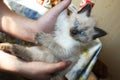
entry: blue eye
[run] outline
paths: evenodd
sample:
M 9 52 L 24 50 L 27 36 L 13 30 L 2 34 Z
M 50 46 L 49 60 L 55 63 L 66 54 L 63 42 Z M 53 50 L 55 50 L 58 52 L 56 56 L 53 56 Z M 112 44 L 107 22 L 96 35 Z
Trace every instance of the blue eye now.
M 79 32 L 81 36 L 85 36 L 87 34 L 83 31 L 81 31 Z
M 75 21 L 74 24 L 75 27 L 77 27 L 81 24 L 77 21 Z

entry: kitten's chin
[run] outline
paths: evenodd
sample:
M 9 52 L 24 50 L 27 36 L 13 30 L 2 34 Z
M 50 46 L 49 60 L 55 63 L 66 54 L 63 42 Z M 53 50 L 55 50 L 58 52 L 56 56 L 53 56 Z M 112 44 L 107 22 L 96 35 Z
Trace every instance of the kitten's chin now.
M 81 43 L 79 44 L 84 44 L 82 45 L 86 44 L 85 45 L 92 42 L 92 40 L 85 40 L 75 39 Z

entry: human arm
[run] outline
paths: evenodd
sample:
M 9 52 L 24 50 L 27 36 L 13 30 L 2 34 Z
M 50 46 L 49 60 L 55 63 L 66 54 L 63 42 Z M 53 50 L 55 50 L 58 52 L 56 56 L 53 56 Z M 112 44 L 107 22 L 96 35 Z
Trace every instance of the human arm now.
M 53 30 L 55 22 L 56 22 L 57 17 L 60 13 L 61 12 L 70 4 L 71 0 L 65 0 L 60 3 L 58 3 L 60 4 L 51 9 L 43 16 L 40 19 L 36 20 L 32 20 L 17 14 L 14 14 L 16 13 L 10 11 L 5 5 L 2 0 L 0 0 L 0 31 L 4 32 L 13 36 L 21 39 L 24 40 L 31 42 L 35 42 L 34 38 L 36 33 L 41 32 L 39 31 L 47 32 L 51 32 Z
M 29 40 L 33 42 L 33 38 L 32 38 L 34 33 L 35 33 L 34 27 L 35 29 L 36 27 L 36 23 L 35 25 L 36 21 L 32 20 L 17 14 L 9 10 L 7 6 L 3 3 L 3 0 L 0 0 L 0 31 L 1 31 L 12 36 L 25 40 L 29 41 L 27 40 Z

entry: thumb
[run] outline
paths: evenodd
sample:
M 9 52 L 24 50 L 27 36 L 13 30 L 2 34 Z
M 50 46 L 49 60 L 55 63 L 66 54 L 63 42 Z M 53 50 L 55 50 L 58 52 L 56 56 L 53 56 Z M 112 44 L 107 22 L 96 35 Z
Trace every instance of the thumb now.
M 72 0 L 64 0 L 57 5 L 51 9 L 45 14 L 47 15 L 52 14 L 53 16 L 57 16 L 65 9 L 70 5 L 71 1 Z
M 39 19 L 39 24 L 40 24 L 43 31 L 45 32 L 49 32 L 53 31 L 54 25 L 56 21 L 58 16 L 62 11 L 68 7 L 71 2 L 71 0 L 64 0 L 57 5 L 51 9 L 46 13 L 45 14 L 45 15 L 40 18 Z M 46 25 L 46 23 L 47 23 L 47 24 Z
M 56 63 L 50 63 L 48 67 L 48 73 L 53 73 L 63 70 L 69 66 L 71 62 L 60 62 Z

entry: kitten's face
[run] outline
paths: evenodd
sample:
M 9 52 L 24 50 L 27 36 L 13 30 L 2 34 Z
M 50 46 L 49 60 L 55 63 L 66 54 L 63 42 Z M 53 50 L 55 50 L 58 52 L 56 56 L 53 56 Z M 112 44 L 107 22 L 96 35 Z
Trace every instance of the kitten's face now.
M 73 13 L 71 17 L 71 24 L 69 25 L 72 25 L 70 32 L 71 36 L 75 39 L 83 43 L 87 43 L 99 37 L 101 37 L 107 34 L 106 33 L 106 32 L 96 27 L 96 23 L 94 19 L 91 17 L 90 18 L 91 7 L 92 9 L 91 5 L 87 4 L 89 5 L 87 5 L 77 13 Z

